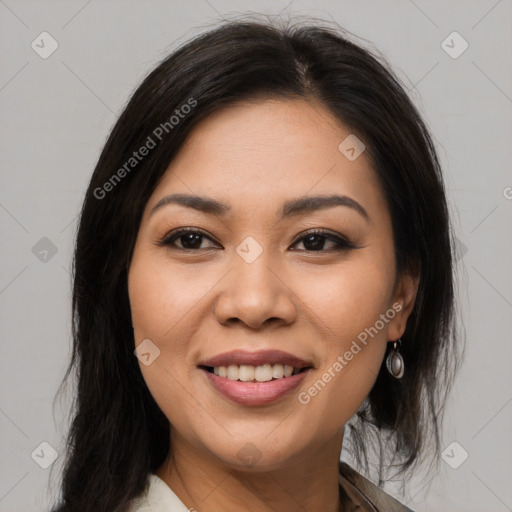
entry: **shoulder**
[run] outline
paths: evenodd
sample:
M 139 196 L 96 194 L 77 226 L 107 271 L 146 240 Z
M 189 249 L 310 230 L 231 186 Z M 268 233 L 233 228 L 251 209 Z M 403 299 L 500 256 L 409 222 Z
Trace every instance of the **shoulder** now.
M 345 462 L 340 462 L 340 472 L 339 479 L 340 485 L 354 502 L 363 507 L 363 511 L 374 512 L 413 512 L 411 509 L 401 503 L 365 477 L 357 472 Z

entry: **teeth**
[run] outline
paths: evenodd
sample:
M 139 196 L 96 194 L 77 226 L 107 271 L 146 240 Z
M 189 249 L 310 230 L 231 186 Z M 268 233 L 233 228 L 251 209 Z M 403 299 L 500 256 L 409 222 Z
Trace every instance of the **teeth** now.
M 276 364 L 272 366 L 272 376 L 277 379 L 279 378 L 283 378 L 284 374 L 284 368 L 282 364 Z
M 239 376 L 239 366 L 235 365 L 229 365 L 227 368 L 227 378 L 231 380 L 238 380 Z
M 255 379 L 259 382 L 264 382 L 272 380 L 273 376 L 273 370 L 271 365 L 269 364 L 265 364 L 261 366 L 257 366 L 254 372 Z
M 300 370 L 289 365 L 276 364 L 272 365 L 268 364 L 258 366 L 244 365 L 234 365 L 213 367 L 213 374 L 233 380 L 237 380 L 245 382 L 249 382 L 255 380 L 258 382 L 266 382 L 272 380 L 272 378 L 277 379 L 294 375 L 300 372 Z
M 252 381 L 255 377 L 255 370 L 254 366 L 244 365 L 240 365 L 238 378 L 242 381 Z

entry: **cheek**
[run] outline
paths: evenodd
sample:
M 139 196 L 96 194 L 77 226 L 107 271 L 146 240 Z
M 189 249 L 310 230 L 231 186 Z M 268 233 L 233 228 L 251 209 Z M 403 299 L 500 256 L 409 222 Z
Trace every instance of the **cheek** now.
M 300 294 L 303 303 L 307 306 L 304 310 L 305 315 L 310 315 L 311 322 L 315 323 L 322 331 L 322 338 L 339 345 L 338 349 L 342 349 L 342 342 L 355 338 L 367 328 L 374 325 L 379 318 L 389 307 L 389 301 L 393 287 L 394 275 L 392 263 L 388 265 L 384 259 L 362 257 L 349 263 L 344 263 L 327 272 L 313 275 L 304 274 L 296 283 L 294 290 Z
M 197 278 L 197 270 L 186 269 L 171 265 L 162 257 L 135 251 L 128 277 L 128 289 L 134 330 L 135 346 L 139 345 L 142 341 L 148 339 L 158 347 L 159 354 L 150 365 L 139 364 L 144 379 L 151 393 L 160 407 L 172 422 L 179 422 L 179 418 L 173 418 L 173 411 L 187 409 L 194 403 L 189 394 L 193 394 L 194 390 L 189 389 L 190 376 L 188 372 L 192 371 L 189 364 L 190 354 L 190 342 L 199 326 L 194 319 L 203 298 L 214 285 L 206 279 L 193 280 L 193 271 Z
M 307 408 L 308 415 L 322 417 L 324 427 L 328 430 L 336 431 L 340 424 L 344 424 L 355 414 L 373 386 L 383 360 L 387 341 L 387 331 L 392 315 L 387 316 L 394 278 L 393 259 L 384 253 L 374 254 L 368 252 L 368 258 L 361 258 L 350 265 L 342 266 L 335 272 L 329 273 L 329 279 L 304 282 L 303 293 L 307 292 L 303 299 L 316 318 L 315 323 L 323 332 L 323 359 L 315 379 L 299 398 L 299 402 Z
M 179 428 L 187 428 L 187 418 L 192 414 L 190 410 L 194 402 L 187 392 L 185 359 L 187 354 L 187 341 L 192 333 L 186 331 L 191 328 L 187 315 L 197 303 L 197 297 L 181 278 L 179 273 L 173 272 L 147 255 L 139 257 L 135 252 L 128 278 L 128 289 L 134 329 L 135 346 L 139 345 L 142 341 L 148 339 L 155 344 L 159 351 L 158 355 L 148 366 L 139 361 L 139 366 L 144 380 L 151 394 L 160 408 L 171 423 Z
M 347 421 L 357 410 L 371 389 L 379 372 L 386 347 L 386 336 L 380 332 L 376 335 L 368 329 L 365 324 L 355 324 L 337 320 L 340 327 L 335 341 L 324 341 L 322 363 L 316 372 L 315 379 L 311 386 L 307 389 L 303 400 L 299 398 L 300 403 L 309 402 L 313 403 L 312 414 L 326 417 L 324 421 L 331 421 L 334 427 Z
M 159 258 L 146 256 L 138 258 L 134 257 L 130 270 L 128 286 L 133 323 L 139 336 L 144 336 L 163 344 L 170 336 L 174 339 L 179 338 L 180 330 L 187 328 L 187 317 L 200 302 L 209 289 L 207 282 L 194 280 L 190 269 L 186 270 L 173 266 Z

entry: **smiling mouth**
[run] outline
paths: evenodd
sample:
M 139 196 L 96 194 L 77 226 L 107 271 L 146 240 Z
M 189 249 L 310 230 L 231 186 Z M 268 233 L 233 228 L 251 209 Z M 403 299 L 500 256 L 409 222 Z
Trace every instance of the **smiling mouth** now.
M 289 365 L 277 364 L 264 364 L 259 366 L 245 365 L 240 365 L 218 366 L 214 367 L 201 365 L 198 367 L 204 370 L 219 377 L 228 379 L 232 381 L 261 383 L 274 381 L 288 378 L 313 368 L 310 366 L 304 366 L 300 368 Z

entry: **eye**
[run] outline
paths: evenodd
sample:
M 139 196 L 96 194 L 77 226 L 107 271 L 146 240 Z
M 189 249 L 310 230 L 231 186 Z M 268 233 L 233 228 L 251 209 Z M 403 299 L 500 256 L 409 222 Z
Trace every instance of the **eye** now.
M 299 251 L 314 252 L 324 252 L 348 250 L 357 247 L 346 238 L 342 236 L 338 236 L 328 231 L 316 229 L 304 234 L 293 243 L 292 247 L 300 242 L 304 245 L 305 249 L 299 249 Z M 187 228 L 181 228 L 168 234 L 156 244 L 162 246 L 166 246 L 184 251 L 195 251 L 213 248 L 216 246 L 201 247 L 203 239 L 214 241 L 209 236 L 200 230 Z M 326 240 L 333 245 L 329 248 L 325 248 Z M 175 242 L 179 241 L 179 245 Z
M 209 239 L 210 241 L 213 240 L 200 230 L 186 228 L 182 228 L 166 235 L 163 239 L 158 242 L 158 245 L 163 246 L 172 246 L 172 248 L 195 251 L 196 250 L 207 249 L 212 247 L 201 247 L 201 242 L 203 238 Z M 181 247 L 174 243 L 179 240 Z
M 300 242 L 306 247 L 305 251 L 312 252 L 319 252 L 338 251 L 350 249 L 356 247 L 347 238 L 335 235 L 331 232 L 317 229 L 309 232 L 299 238 L 293 245 L 295 245 Z M 332 243 L 334 246 L 329 249 L 324 248 L 326 240 Z

